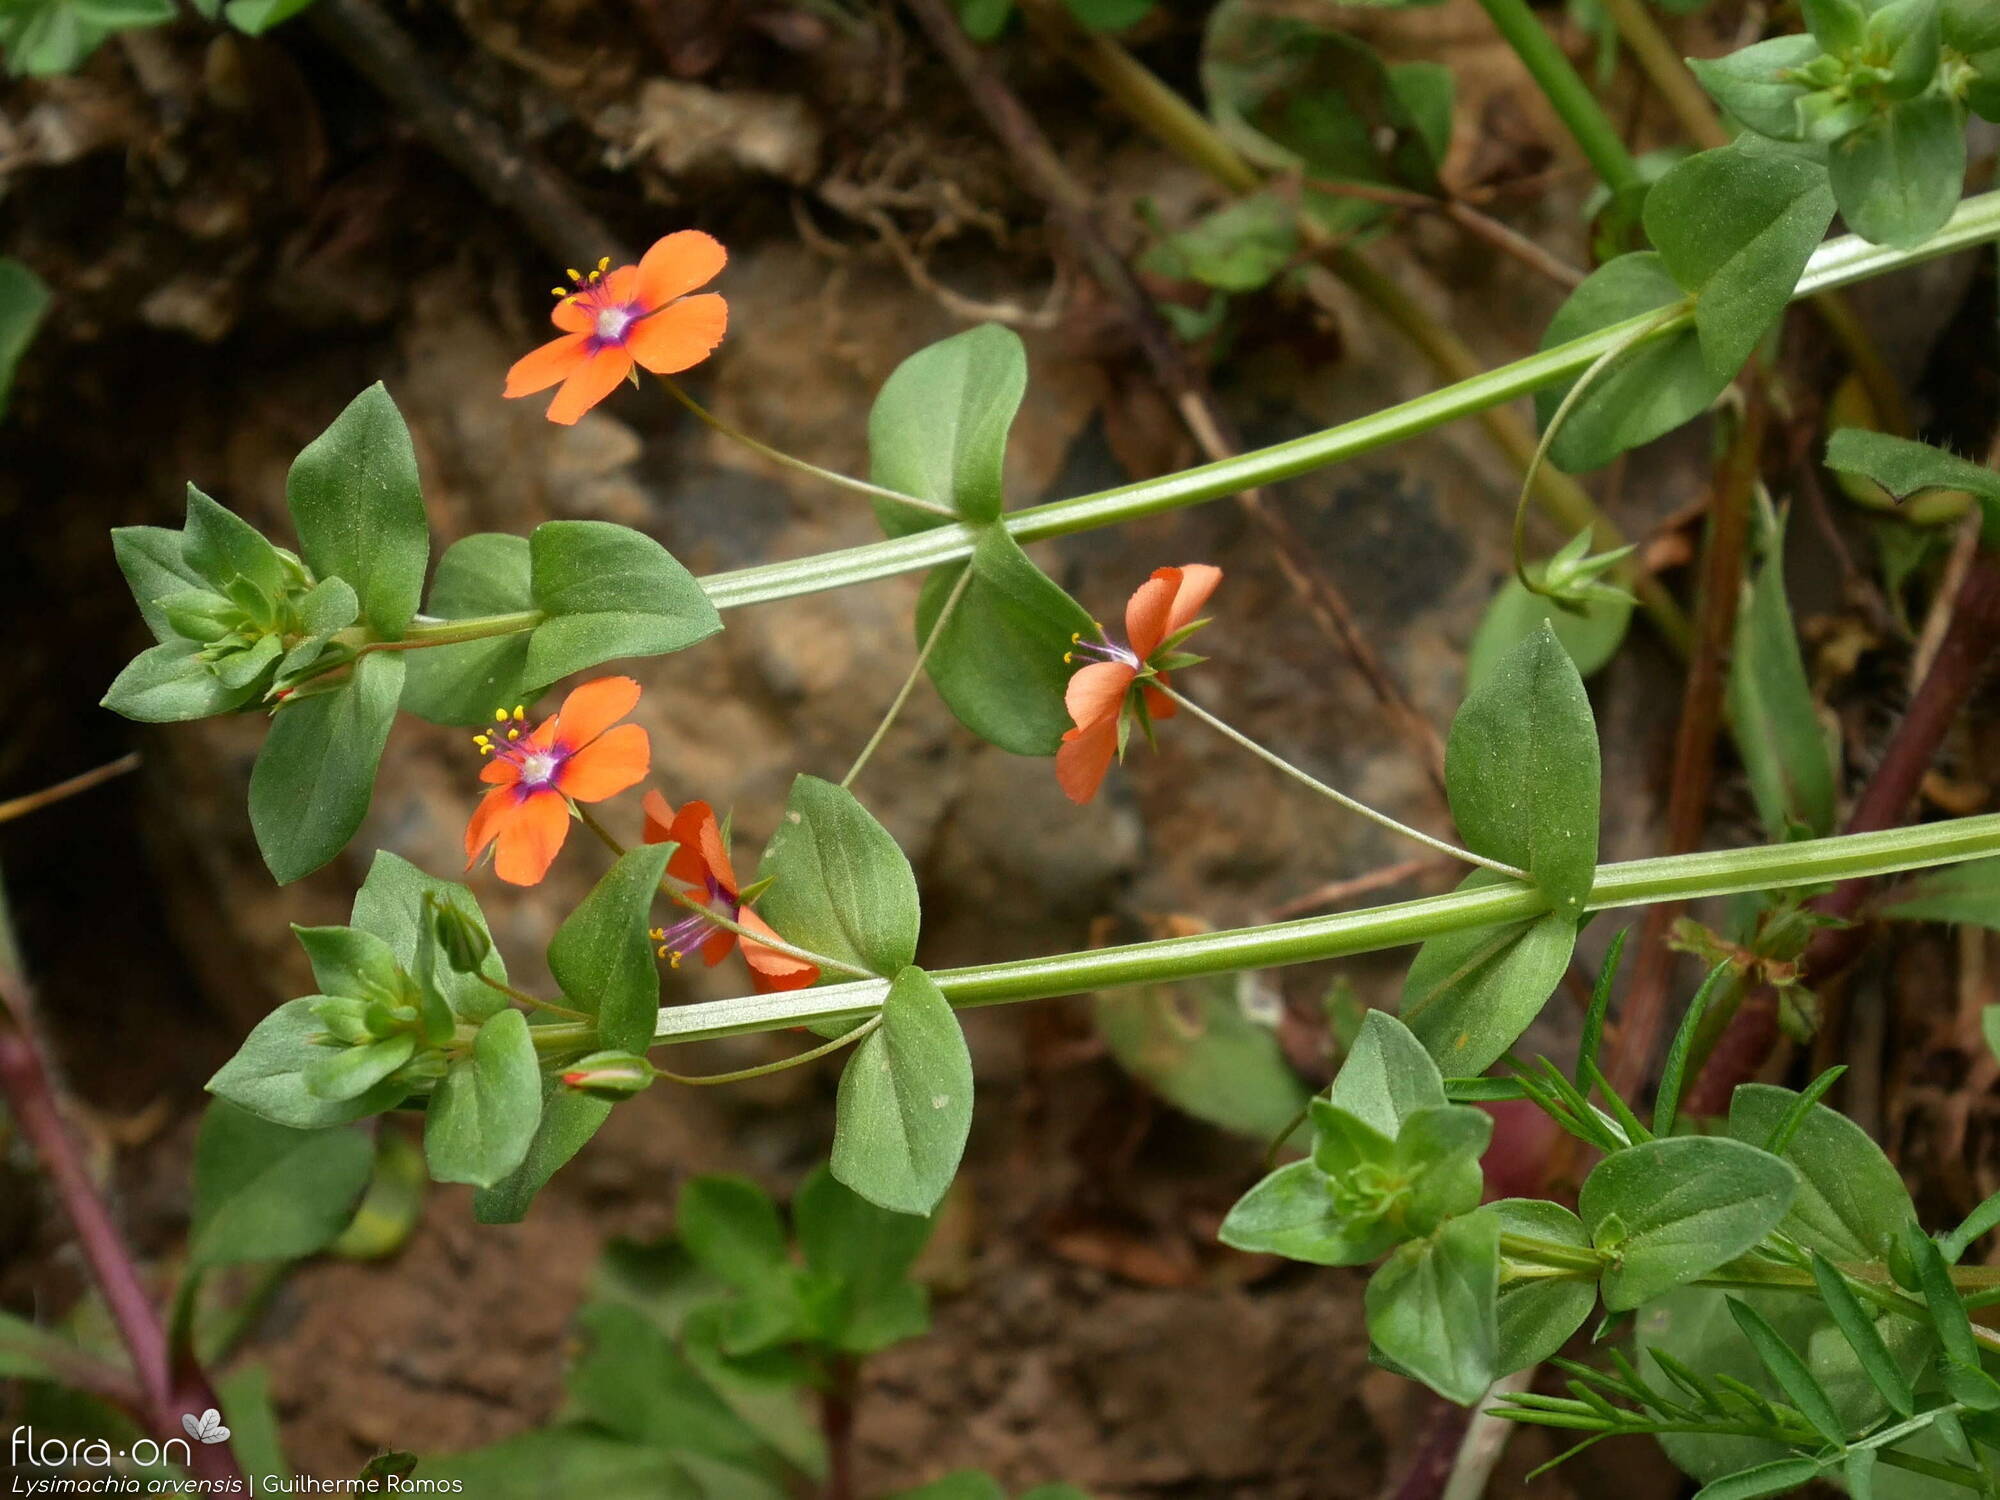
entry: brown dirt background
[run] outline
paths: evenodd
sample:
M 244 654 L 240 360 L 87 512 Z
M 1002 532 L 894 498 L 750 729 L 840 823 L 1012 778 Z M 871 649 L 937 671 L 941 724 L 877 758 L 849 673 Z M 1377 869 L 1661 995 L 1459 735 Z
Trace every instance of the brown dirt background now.
M 506 364 L 539 339 L 556 258 L 471 186 L 304 21 L 255 43 L 190 25 L 109 44 L 75 77 L 0 91 L 0 248 L 35 265 L 59 296 L 0 429 L 0 593 L 7 610 L 0 790 L 27 790 L 138 747 L 139 775 L 0 831 L 0 862 L 49 1028 L 124 1222 L 165 1273 L 186 1220 L 186 1169 L 202 1081 L 262 1013 L 307 983 L 286 923 L 340 920 L 374 847 L 452 872 L 477 761 L 460 733 L 400 722 L 367 824 L 345 857 L 293 888 L 271 886 L 243 814 L 256 722 L 143 729 L 94 706 L 142 632 L 110 558 L 108 525 L 175 522 L 187 479 L 282 537 L 284 467 L 362 385 L 384 377 L 413 427 L 437 539 L 583 516 L 641 527 L 700 573 L 872 539 L 864 504 L 774 470 L 710 435 L 652 392 L 622 392 L 571 432 L 498 395 Z M 730 245 L 731 336 L 693 385 L 721 415 L 815 462 L 859 472 L 870 396 L 902 356 L 964 325 L 968 305 L 1027 315 L 1033 379 L 1008 460 L 1013 503 L 1086 492 L 1190 461 L 1185 441 L 1107 309 L 914 28 L 884 7 L 856 37 L 803 6 L 459 0 L 395 7 L 430 70 L 633 244 L 693 224 Z M 873 1494 L 978 1464 L 1013 1487 L 1066 1478 L 1107 1499 L 1300 1500 L 1378 1494 L 1402 1464 L 1429 1404 L 1366 1363 L 1358 1274 L 1256 1265 L 1212 1249 L 1212 1227 L 1257 1170 L 1257 1150 L 1159 1107 L 1100 1055 L 1081 1001 L 969 1017 L 981 1097 L 971 1150 L 936 1249 L 937 1330 L 869 1365 L 858 1423 L 863 1491 Z M 474 1227 L 464 1194 L 435 1189 L 412 1241 L 388 1262 L 311 1264 L 280 1289 L 243 1353 L 269 1369 L 292 1460 L 303 1472 L 349 1474 L 378 1446 L 449 1452 L 535 1425 L 557 1406 L 567 1320 L 606 1237 L 663 1234 L 687 1174 L 742 1170 L 780 1190 L 824 1157 L 835 1071 L 822 1066 L 724 1092 L 656 1090 L 625 1108 L 516 1229 Z M 926 894 L 923 962 L 943 966 L 1059 949 L 1184 915 L 1226 926 L 1403 855 L 1379 832 L 1302 802 L 1196 727 L 1178 725 L 1082 812 L 1064 802 L 1047 767 L 979 746 L 922 690 L 857 788 L 908 849 Z M 659 786 L 733 807 L 747 842 L 769 830 L 795 770 L 839 775 L 908 667 L 914 578 L 736 612 L 702 649 L 638 665 Z M 1317 773 L 1424 826 L 1443 814 L 1362 686 L 1295 606 L 1264 542 L 1221 503 L 1038 549 L 1058 581 L 1107 617 L 1151 566 L 1204 558 L 1226 568 L 1203 686 L 1217 710 Z M 1442 726 L 1458 700 L 1464 645 L 1503 568 L 1513 481 L 1473 427 L 1463 426 L 1284 486 L 1281 502 L 1417 704 Z M 1460 69 L 1456 181 L 1524 184 L 1498 211 L 1579 263 L 1578 170 L 1470 0 L 1401 15 L 1347 13 L 1396 51 Z M 1252 442 L 1303 432 L 1429 388 L 1431 375 L 1365 311 L 1320 315 L 1276 296 L 1251 299 L 1216 380 Z M 1930 1021 L 1897 1049 L 1873 1125 L 1912 1140 L 1940 1202 L 1981 1195 L 1991 1065 L 1966 1063 L 1964 955 L 1939 938 L 1878 982 L 1928 998 Z M 1215 198 L 1018 38 L 1001 57 L 1122 246 L 1143 242 L 1138 200 L 1182 223 Z M 1378 260 L 1494 364 L 1532 348 L 1560 290 L 1429 223 L 1387 243 Z M 1607 748 L 1607 859 L 1655 852 L 1678 680 L 1658 645 L 1641 631 L 1593 689 Z M 15 1148 L 0 1179 L 0 1302 L 21 1312 L 61 1310 L 80 1284 L 61 1221 Z M 1937 332 L 1993 317 L 1991 279 L 1962 257 L 1870 295 L 1895 361 L 1938 386 Z M 524 971 L 601 864 L 586 842 L 535 892 L 476 882 L 510 961 Z M 1702 499 L 1705 439 L 1693 431 L 1608 479 L 1622 521 L 1637 534 Z M 1534 1493 L 1670 1495 L 1679 1485 L 1655 1453 L 1601 1448 Z M 1877 641 L 1850 683 L 1856 761 L 1889 722 L 1899 643 Z M 1329 970 L 1277 975 L 1302 1069 L 1325 1067 L 1313 1017 Z M 1191 89 L 1195 26 L 1169 5 L 1141 46 L 1170 80 Z M 1793 573 L 1801 610 L 1842 617 L 1825 555 Z M 1343 966 L 1363 997 L 1389 1000 L 1401 969 L 1393 955 Z M 689 1066 L 727 1068 L 777 1055 L 781 1042 L 716 1043 Z M 1520 1434 L 1494 1480 L 1503 1495 L 1552 1449 Z M 670 998 L 732 993 L 729 970 L 669 980 Z M 1748 835 L 1742 788 L 1723 785 L 1717 838 Z M 1958 390 L 1940 416 L 1977 423 L 1991 389 Z M 1976 745 L 1952 769 L 1985 796 Z

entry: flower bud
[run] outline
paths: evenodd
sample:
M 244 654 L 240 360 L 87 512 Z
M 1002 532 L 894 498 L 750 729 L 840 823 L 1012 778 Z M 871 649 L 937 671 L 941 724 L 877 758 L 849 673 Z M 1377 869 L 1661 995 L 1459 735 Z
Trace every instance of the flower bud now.
M 439 899 L 432 893 L 426 893 L 425 902 L 431 908 L 433 931 L 438 945 L 453 971 L 467 974 L 476 973 L 492 951 L 492 940 L 482 925 L 452 902 Z
M 565 1087 L 613 1099 L 630 1096 L 646 1089 L 655 1078 L 655 1071 L 648 1060 L 635 1054 L 615 1051 L 602 1051 L 588 1056 L 569 1066 L 561 1075 Z

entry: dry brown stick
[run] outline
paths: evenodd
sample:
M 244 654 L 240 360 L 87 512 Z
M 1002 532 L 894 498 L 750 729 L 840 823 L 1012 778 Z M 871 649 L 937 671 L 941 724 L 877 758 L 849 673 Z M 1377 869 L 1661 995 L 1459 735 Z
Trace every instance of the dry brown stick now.
M 1949 728 L 1978 685 L 1990 658 L 2000 649 L 2000 557 L 1983 549 L 1975 559 L 1936 657 L 1851 814 L 1845 832 L 1872 832 L 1901 824 Z M 1777 997 L 1762 986 L 1744 999 L 1712 1050 L 1688 1094 L 1684 1108 L 1691 1114 L 1722 1114 L 1736 1085 L 1755 1076 L 1777 1039 Z M 1799 964 L 1809 982 L 1822 983 L 1852 962 L 1866 941 L 1867 926 L 1857 923 L 1821 930 L 1808 945 Z M 1810 904 L 1819 913 L 1852 922 L 1872 883 L 1854 878 Z
M 1268 914 L 1270 921 L 1283 920 L 1346 903 L 1358 897 L 1400 884 L 1424 874 L 1455 868 L 1454 862 L 1424 856 L 1403 861 L 1356 876 L 1326 883 L 1300 896 L 1290 899 L 1271 909 Z
M 1419 212 L 1440 213 L 1466 232 L 1565 288 L 1575 288 L 1585 279 L 1584 273 L 1501 221 L 1456 198 L 1432 196 L 1424 193 L 1378 184 L 1306 178 L 1303 185 L 1311 190 Z
M 372 0 L 321 0 L 308 11 L 308 19 L 317 31 L 398 108 L 424 139 L 463 173 L 491 202 L 513 214 L 550 256 L 571 265 L 589 264 L 605 254 L 623 263 L 635 258 L 608 227 L 578 203 L 566 182 L 537 157 L 517 146 L 490 120 L 446 84 L 392 18 Z
M 906 0 L 909 9 L 961 80 L 973 102 L 1085 260 L 1092 274 L 1120 304 L 1140 349 L 1200 447 L 1212 460 L 1231 456 L 1238 446 L 1200 377 L 1123 258 L 1098 231 L 1090 204 L 1029 112 L 986 63 L 943 0 Z M 1267 538 L 1284 575 L 1318 625 L 1331 636 L 1374 694 L 1395 731 L 1411 745 L 1437 791 L 1443 792 L 1443 744 L 1434 726 L 1420 713 L 1364 637 L 1343 594 L 1319 569 L 1309 566 L 1310 551 L 1287 518 L 1270 506 L 1260 491 L 1251 488 L 1236 496 L 1240 507 Z
M 1760 381 L 1746 381 L 1742 419 L 1713 485 L 1694 621 L 1695 636 L 1685 679 L 1669 788 L 1665 855 L 1691 852 L 1699 846 L 1707 820 L 1717 745 L 1722 733 L 1725 689 L 1741 591 L 1753 498 L 1759 474 L 1768 413 Z M 1641 928 L 1633 973 L 1623 1005 L 1609 1074 L 1614 1089 L 1629 1099 L 1646 1080 L 1655 1054 L 1675 957 L 1666 939 L 1686 902 L 1665 902 L 1648 908 Z
M 141 758 L 136 751 L 118 759 L 34 792 L 0 802 L 0 824 L 35 812 L 137 769 Z

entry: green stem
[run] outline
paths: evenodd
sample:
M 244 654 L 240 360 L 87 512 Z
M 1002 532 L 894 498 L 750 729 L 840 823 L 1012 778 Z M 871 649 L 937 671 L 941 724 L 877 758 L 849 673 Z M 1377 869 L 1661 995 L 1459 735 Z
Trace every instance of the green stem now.
M 1507 883 L 1354 911 L 1057 955 L 940 971 L 931 976 L 954 1005 L 975 1006 L 1043 999 L 1125 985 L 1158 983 L 1335 958 L 1417 943 L 1438 935 L 1530 919 L 1551 909 L 1548 898 L 1533 887 Z M 2000 813 L 1873 832 L 1601 865 L 1584 911 L 1832 882 L 1855 876 L 1877 876 L 2000 853 Z M 662 1010 L 655 1037 L 661 1043 L 868 1017 L 878 1012 L 889 983 L 879 979 L 775 995 L 741 997 Z
M 957 512 L 942 504 L 912 496 L 824 468 L 779 450 L 752 437 L 714 415 L 698 403 L 670 377 L 660 376 L 659 381 L 678 402 L 712 430 L 766 459 L 779 465 L 869 497 L 886 501 L 952 520 L 958 520 Z
M 1570 380 L 1658 316 L 1649 312 L 1437 391 L 1319 432 L 1171 474 L 1064 501 L 1021 509 L 1001 522 L 1018 542 L 1028 543 L 1136 520 L 1224 497 L 1340 463 Z M 702 585 L 720 609 L 764 603 L 928 569 L 968 557 L 978 530 L 956 523 L 864 546 L 710 575 Z M 2000 237 L 2000 191 L 1965 200 L 1940 234 L 1911 250 L 1874 245 L 1850 235 L 1821 245 L 1794 292 L 1794 299 L 1858 282 Z M 1686 313 L 1653 329 L 1652 339 L 1687 326 L 1692 315 Z
M 699 1075 L 683 1075 L 655 1068 L 656 1076 L 675 1083 L 692 1086 L 713 1086 L 744 1081 L 781 1072 L 816 1060 L 862 1040 L 880 1027 L 882 1019 L 880 1015 L 808 1051 L 768 1063 L 722 1073 Z
M 586 1022 L 592 1019 L 587 1013 L 549 1001 L 480 972 L 475 975 L 485 985 L 522 1004 L 568 1020 Z
M 869 970 L 799 947 L 769 933 L 754 931 L 708 907 L 698 904 L 689 897 L 679 896 L 675 902 L 692 912 L 697 912 L 716 926 L 736 934 L 740 939 L 814 965 L 824 973 L 839 974 L 857 980 L 887 983 Z
M 1524 474 L 1522 487 L 1515 508 L 1512 531 L 1513 562 L 1517 580 L 1529 593 L 1548 598 L 1558 597 L 1530 576 L 1526 558 L 1529 508 L 1536 480 L 1555 441 L 1572 412 L 1605 371 L 1637 345 L 1644 342 L 1655 329 L 1692 313 L 1693 298 L 1657 313 L 1652 323 L 1644 325 L 1626 340 L 1602 353 L 1570 387 L 1547 423 Z
M 1399 835 L 1415 841 L 1435 851 L 1519 881 L 1530 881 L 1529 873 L 1428 835 L 1322 782 L 1240 732 L 1184 694 L 1155 679 L 1152 687 L 1247 751 L 1279 771 L 1339 805 Z
M 430 621 L 419 619 L 407 627 L 402 638 L 394 641 L 368 641 L 359 646 L 356 655 L 374 651 L 398 651 L 456 644 L 529 631 L 539 625 L 546 617 L 542 610 L 528 610 L 518 612 L 450 621 Z
M 973 570 L 968 566 L 961 573 L 940 609 L 908 674 L 878 725 L 853 762 L 839 784 L 844 789 L 849 787 L 870 759 L 906 704 L 949 620 L 973 579 Z
M 1525 0 L 1479 0 L 1494 25 L 1519 58 L 1615 198 L 1643 189 L 1641 174 L 1621 136 L 1590 89 Z

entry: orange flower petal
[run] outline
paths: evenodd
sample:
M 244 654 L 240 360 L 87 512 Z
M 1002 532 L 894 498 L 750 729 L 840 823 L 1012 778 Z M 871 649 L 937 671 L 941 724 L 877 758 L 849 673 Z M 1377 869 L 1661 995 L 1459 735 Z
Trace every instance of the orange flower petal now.
M 504 390 L 505 397 L 514 398 L 530 395 L 569 379 L 585 366 L 591 357 L 587 348 L 588 340 L 581 329 L 541 346 L 518 360 L 509 370 Z
M 725 265 L 728 256 L 722 244 L 702 231 L 684 230 L 660 238 L 645 254 L 636 270 L 637 299 L 649 310 L 663 307 L 713 279 Z
M 578 802 L 598 802 L 622 792 L 644 779 L 650 768 L 650 743 L 646 730 L 637 724 L 623 724 L 613 727 L 570 756 L 557 773 L 555 786 L 562 794 Z
M 592 354 L 566 381 L 547 411 L 548 419 L 561 425 L 573 425 L 583 415 L 610 394 L 632 370 L 633 362 L 628 352 L 621 346 L 604 346 Z
M 737 934 L 727 929 L 717 928 L 701 944 L 699 951 L 705 966 L 713 968 L 733 951 L 737 943 Z
M 709 293 L 689 297 L 644 317 L 631 328 L 625 347 L 639 364 L 655 374 L 674 374 L 689 368 L 706 358 L 721 342 L 727 327 L 727 304 L 721 295 Z
M 1178 712 L 1178 704 L 1152 683 L 1148 683 L 1142 689 L 1150 717 L 1155 720 L 1162 720 L 1174 717 Z M 1167 685 L 1167 677 L 1163 674 L 1157 679 L 1161 686 Z
M 612 725 L 629 715 L 639 700 L 641 689 L 636 680 L 626 676 L 609 676 L 581 684 L 567 695 L 555 718 L 557 726 L 554 743 L 573 752 L 588 744 Z
M 577 296 L 571 295 L 558 299 L 551 312 L 551 322 L 558 328 L 571 333 L 589 333 L 595 330 L 595 313 Z
M 667 836 L 679 846 L 668 864 L 668 874 L 690 886 L 705 888 L 711 870 L 703 847 L 720 843 L 713 812 L 708 803 L 692 799 L 671 817 Z
M 1115 722 L 1127 691 L 1137 674 L 1133 667 L 1117 661 L 1099 661 L 1083 667 L 1070 678 L 1065 691 L 1065 705 L 1074 722 L 1081 728 L 1091 728 L 1104 721 Z
M 496 842 L 495 873 L 506 883 L 524 886 L 537 884 L 543 879 L 566 838 L 571 818 L 564 796 L 547 788 L 530 793 L 500 818 Z
M 1213 565 L 1190 564 L 1179 569 L 1179 584 L 1170 609 L 1163 638 L 1179 631 L 1199 616 L 1201 610 L 1222 580 L 1222 571 Z
M 753 984 L 759 994 L 804 988 L 817 981 L 820 974 L 818 967 L 810 962 L 779 951 L 745 937 L 741 946 L 746 961 L 753 971 Z M 781 941 L 780 935 L 752 909 L 746 907 L 738 913 L 737 921 L 748 932 L 762 934 Z
M 1135 654 L 1143 661 L 1150 657 L 1168 632 L 1167 624 L 1180 581 L 1180 570 L 1176 568 L 1159 568 L 1128 599 L 1125 617 L 1127 641 Z
M 481 771 L 479 778 L 482 782 L 492 785 L 505 786 L 514 784 L 519 778 L 519 767 L 513 760 L 497 758 L 488 761 Z
M 1109 769 L 1117 750 L 1117 719 L 1108 717 L 1097 721 L 1087 728 L 1074 729 L 1066 733 L 1056 756 L 1056 771 L 1059 784 L 1071 801 L 1080 805 L 1093 799 Z
M 511 787 L 502 787 L 485 795 L 478 804 L 468 824 L 465 837 L 468 870 L 486 847 L 497 835 L 506 811 L 515 805 L 518 797 Z
M 645 844 L 657 844 L 674 840 L 672 828 L 674 816 L 673 810 L 661 793 L 656 789 L 647 791 L 642 801 L 644 824 L 642 838 Z

